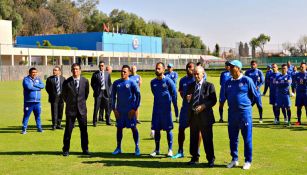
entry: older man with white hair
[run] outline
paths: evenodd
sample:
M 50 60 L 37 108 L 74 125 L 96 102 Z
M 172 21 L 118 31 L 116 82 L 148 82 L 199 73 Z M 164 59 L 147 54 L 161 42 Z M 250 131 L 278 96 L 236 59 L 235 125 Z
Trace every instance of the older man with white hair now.
M 199 133 L 201 132 L 204 148 L 206 153 L 206 157 L 208 161 L 208 165 L 210 168 L 214 166 L 215 157 L 214 153 L 213 140 L 213 132 L 212 127 L 215 122 L 213 110 L 213 106 L 216 104 L 217 100 L 214 84 L 208 82 L 203 79 L 205 72 L 203 67 L 197 66 L 194 71 L 195 82 L 190 85 L 188 89 L 189 89 L 186 96 L 188 103 L 189 101 L 188 119 L 190 126 L 190 153 L 192 156 L 191 161 L 187 164 L 192 165 L 198 164 L 199 160 Z

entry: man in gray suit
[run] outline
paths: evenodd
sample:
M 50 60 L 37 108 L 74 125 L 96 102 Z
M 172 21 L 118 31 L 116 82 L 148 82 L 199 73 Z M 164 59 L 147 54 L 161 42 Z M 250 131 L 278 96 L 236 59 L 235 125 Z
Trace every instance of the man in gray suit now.
M 98 111 L 100 108 L 102 112 L 104 108 L 110 110 L 109 107 L 110 93 L 111 83 L 111 79 L 110 74 L 106 71 L 104 69 L 105 65 L 104 61 L 100 61 L 99 64 L 99 70 L 93 73 L 91 80 L 91 86 L 94 92 L 93 94 L 94 98 L 94 103 L 93 122 L 93 126 L 96 127 L 97 125 L 97 117 Z M 106 119 L 106 123 L 107 125 L 111 125 L 110 118 L 110 113 L 108 112 L 107 111 L 105 115 Z

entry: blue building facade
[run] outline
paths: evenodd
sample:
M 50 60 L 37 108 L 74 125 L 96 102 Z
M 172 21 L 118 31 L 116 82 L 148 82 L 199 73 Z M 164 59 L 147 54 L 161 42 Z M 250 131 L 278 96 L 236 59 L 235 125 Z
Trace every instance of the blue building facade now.
M 36 47 L 38 41 L 42 46 L 43 40 L 47 40 L 54 46 L 67 46 L 81 50 L 96 50 L 100 51 L 121 52 L 146 53 L 158 54 L 162 53 L 162 41 L 161 37 L 156 37 L 135 35 L 115 33 L 103 32 L 91 32 L 89 33 L 63 34 L 54 35 L 32 36 L 17 36 L 16 43 L 17 47 Z

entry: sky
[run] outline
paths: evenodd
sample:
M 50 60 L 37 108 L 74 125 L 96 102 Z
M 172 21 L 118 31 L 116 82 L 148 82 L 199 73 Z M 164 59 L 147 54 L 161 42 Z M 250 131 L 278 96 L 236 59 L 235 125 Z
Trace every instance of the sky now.
M 164 21 L 172 29 L 188 34 L 200 36 L 204 43 L 212 49 L 217 42 L 222 47 L 235 47 L 238 41 L 249 42 L 252 37 L 256 37 L 263 33 L 271 36 L 271 40 L 270 44 L 274 45 L 286 42 L 296 43 L 300 37 L 307 34 L 307 0 L 100 0 L 100 4 L 98 5 L 98 9 L 105 13 L 109 14 L 114 9 L 118 9 L 133 13 L 141 17 L 147 21 L 151 20 L 160 21 Z

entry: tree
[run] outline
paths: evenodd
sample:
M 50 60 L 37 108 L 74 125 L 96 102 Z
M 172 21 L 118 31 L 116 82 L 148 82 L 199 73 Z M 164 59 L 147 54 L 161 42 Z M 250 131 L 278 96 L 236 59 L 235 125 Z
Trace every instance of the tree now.
M 247 43 L 245 43 L 244 46 L 244 56 L 247 57 L 249 56 L 249 47 Z
M 257 38 L 252 38 L 249 44 L 251 45 L 252 49 L 252 57 L 255 58 L 256 54 L 256 47 L 260 46 L 259 45 L 259 42 Z
M 219 57 L 220 49 L 219 45 L 217 43 L 215 46 L 215 49 L 213 53 L 214 56 Z
M 38 13 L 38 20 L 40 27 L 41 31 L 39 32 L 42 34 L 52 34 L 53 31 L 57 24 L 57 21 L 53 14 L 47 9 L 43 8 L 39 8 Z
M 76 5 L 80 11 L 83 18 L 85 18 L 92 15 L 95 11 L 97 11 L 96 5 L 97 6 L 99 4 L 99 0 L 79 0 L 75 1 L 76 3 Z
M 244 47 L 242 42 L 240 40 L 239 47 L 239 55 L 240 57 L 244 57 L 245 53 L 244 55 Z
M 260 34 L 257 38 L 252 38 L 250 42 L 250 44 L 252 47 L 252 54 L 254 58 L 255 56 L 255 52 L 257 47 L 259 47 L 261 49 L 261 53 L 263 57 L 264 55 L 264 45 L 268 42 L 269 42 L 271 38 L 270 37 L 270 36 L 264 34 Z
M 20 14 L 18 13 L 17 13 L 16 9 L 17 9 L 15 4 L 13 0 L 1 0 L 0 3 L 0 19 L 9 20 L 13 21 L 12 22 L 12 27 L 13 31 L 12 32 L 14 37 L 15 37 L 22 27 L 22 18 Z
M 302 35 L 298 41 L 298 44 L 300 48 L 303 48 L 303 51 L 304 53 L 307 52 L 307 35 L 304 35 L 303 37 Z

